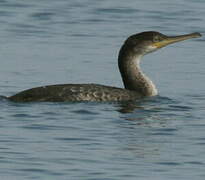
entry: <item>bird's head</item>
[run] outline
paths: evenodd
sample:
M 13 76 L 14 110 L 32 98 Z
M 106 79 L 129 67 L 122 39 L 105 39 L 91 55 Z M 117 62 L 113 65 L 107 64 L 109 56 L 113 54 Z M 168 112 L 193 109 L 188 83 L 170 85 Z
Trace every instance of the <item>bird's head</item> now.
M 202 35 L 199 33 L 194 33 L 176 36 L 167 36 L 162 34 L 158 32 L 152 31 L 146 31 L 148 32 L 144 32 L 132 35 L 126 40 L 123 46 L 128 50 L 129 48 L 130 52 L 139 54 L 144 55 L 148 53 L 152 52 L 163 47 L 176 42 L 183 41 L 188 39 L 200 37 Z

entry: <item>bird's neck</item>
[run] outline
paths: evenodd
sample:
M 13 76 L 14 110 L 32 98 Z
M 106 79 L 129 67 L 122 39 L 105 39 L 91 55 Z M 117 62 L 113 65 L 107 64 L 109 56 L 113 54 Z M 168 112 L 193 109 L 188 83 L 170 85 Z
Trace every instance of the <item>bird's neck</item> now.
M 153 96 L 157 95 L 157 90 L 155 86 L 151 80 L 141 71 L 140 66 L 140 60 L 142 56 L 143 55 L 131 56 L 133 55 L 123 56 L 120 55 L 118 61 L 118 63 L 120 71 L 125 88 L 126 89 L 138 92 L 140 94 L 143 96 Z

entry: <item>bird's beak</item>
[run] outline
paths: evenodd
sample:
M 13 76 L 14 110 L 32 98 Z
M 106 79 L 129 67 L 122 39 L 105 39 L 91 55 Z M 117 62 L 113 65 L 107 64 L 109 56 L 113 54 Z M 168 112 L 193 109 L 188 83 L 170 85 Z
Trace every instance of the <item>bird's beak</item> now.
M 196 32 L 197 33 L 185 34 L 187 35 L 173 36 L 168 36 L 164 39 L 158 42 L 153 43 L 153 46 L 157 48 L 161 48 L 165 46 L 176 42 L 183 41 L 188 39 L 200 37 L 202 36 L 201 34 Z

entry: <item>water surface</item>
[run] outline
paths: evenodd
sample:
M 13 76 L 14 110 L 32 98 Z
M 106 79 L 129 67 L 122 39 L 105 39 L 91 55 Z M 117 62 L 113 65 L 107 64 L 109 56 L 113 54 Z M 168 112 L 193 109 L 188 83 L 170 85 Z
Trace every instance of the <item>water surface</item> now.
M 47 179 L 106 180 L 120 180 L 124 179 L 135 180 L 163 179 L 201 180 L 205 179 L 205 99 L 204 70 L 205 66 L 204 37 L 172 45 L 159 51 L 144 57 L 142 67 L 155 83 L 160 91 L 159 96 L 134 103 L 13 103 L 1 99 L 0 130 L 0 179 L 18 180 L 27 179 Z M 83 2 L 71 0 L 47 1 L 0 0 L 0 36 L 1 40 L 0 95 L 12 95 L 21 90 L 41 85 L 65 83 L 95 83 L 123 87 L 117 66 L 117 54 L 122 43 L 129 35 L 143 31 L 154 30 L 169 35 L 197 32 L 204 34 L 204 13 L 205 1 L 186 0 L 182 1 L 173 0 L 169 2 L 145 0 L 140 2 L 132 0 L 124 1 L 102 0 L 104 1 L 84 0 Z

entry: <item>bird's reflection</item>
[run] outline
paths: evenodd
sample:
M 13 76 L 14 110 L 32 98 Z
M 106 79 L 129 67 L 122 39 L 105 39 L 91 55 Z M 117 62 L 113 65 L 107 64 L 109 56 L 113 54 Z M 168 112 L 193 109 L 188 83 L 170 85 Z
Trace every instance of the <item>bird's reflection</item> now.
M 119 103 L 119 107 L 118 112 L 123 113 L 131 113 L 135 111 L 137 109 L 141 109 L 143 110 L 144 108 L 141 104 L 140 102 L 128 101 L 130 102 L 123 102 Z
M 175 104 L 179 102 L 176 102 L 176 101 L 166 97 L 156 96 L 155 97 L 151 97 L 145 98 L 141 100 L 135 101 L 131 101 L 119 102 L 117 105 L 118 108 L 117 111 L 123 114 L 136 112 L 138 111 L 142 112 L 147 111 L 158 112 L 164 110 L 162 109 L 166 109 L 166 107 L 172 104 Z
M 119 102 L 118 104 L 118 108 L 119 106 L 118 112 L 125 114 L 128 113 L 132 113 L 136 111 L 144 111 L 144 110 L 146 111 L 147 109 L 154 108 L 154 106 L 153 105 L 158 102 L 158 100 L 159 96 L 155 96 L 157 97 L 152 97 L 146 98 L 136 101 L 131 101 Z
M 156 96 L 158 97 L 146 98 L 141 101 L 136 101 L 122 102 L 117 104 L 117 111 L 121 114 L 120 118 L 125 120 L 128 121 L 132 121 L 133 124 L 139 125 L 153 127 L 165 127 L 169 119 L 172 119 L 172 116 L 169 115 L 173 114 L 174 115 L 176 110 L 181 106 L 174 107 L 173 105 L 176 105 L 177 103 L 176 101 L 166 97 L 164 97 Z

